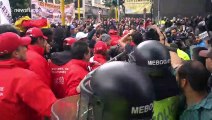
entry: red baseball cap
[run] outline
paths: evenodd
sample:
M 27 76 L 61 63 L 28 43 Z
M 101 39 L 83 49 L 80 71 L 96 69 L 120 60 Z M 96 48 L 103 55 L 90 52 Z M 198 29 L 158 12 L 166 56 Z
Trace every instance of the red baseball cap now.
M 112 29 L 110 31 L 109 29 L 109 34 L 112 35 L 116 35 L 117 33 L 117 31 Z
M 100 51 L 107 51 L 107 47 L 106 43 L 102 42 L 103 41 L 99 41 L 95 44 L 94 49 L 94 53 L 96 53 Z
M 64 39 L 65 45 L 69 45 L 70 46 L 77 41 L 75 40 L 77 39 L 70 37 Z
M 118 45 L 119 41 L 117 40 L 112 40 L 110 45 L 113 46 L 114 46 Z
M 31 42 L 31 38 L 29 37 L 21 37 L 18 35 L 12 32 L 8 32 L 0 34 L 0 55 L 2 55 L 6 54 L 11 53 L 17 49 L 18 47 L 23 45 L 25 46 L 30 44 Z
M 33 27 L 33 28 L 28 29 L 26 33 L 27 36 L 35 37 L 36 38 L 41 37 L 45 39 L 45 40 L 49 39 L 45 36 L 44 35 L 40 28 Z

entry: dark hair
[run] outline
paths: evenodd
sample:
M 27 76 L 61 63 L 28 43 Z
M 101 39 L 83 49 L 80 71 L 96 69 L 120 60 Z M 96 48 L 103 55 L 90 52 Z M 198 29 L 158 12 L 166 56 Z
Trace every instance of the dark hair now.
M 49 28 L 44 28 L 42 29 L 41 29 L 44 35 L 48 38 L 47 41 L 48 43 L 52 42 L 53 37 L 52 39 L 53 35 L 53 31 Z
M 206 68 L 205 68 L 203 64 L 198 61 L 188 61 L 184 63 L 178 70 L 179 79 L 187 79 L 189 82 L 191 87 L 194 91 L 201 92 L 206 90 L 207 88 L 208 79 L 210 75 Z
M 60 27 L 59 27 L 55 29 L 54 30 L 54 37 L 53 35 L 54 42 L 53 49 L 55 49 L 57 51 L 63 51 L 63 42 L 66 37 L 65 29 Z
M 148 40 L 155 40 L 159 41 L 160 39 L 159 35 L 155 29 L 151 28 L 145 33 L 145 39 Z
M 20 32 L 19 36 L 20 34 L 20 37 L 24 37 L 26 34 L 26 32 Z
M 202 50 L 208 50 L 204 47 L 195 47 L 197 48 L 193 48 L 192 52 L 193 50 L 193 54 L 192 57 L 195 61 L 196 60 L 200 62 L 204 65 L 205 65 L 205 62 L 206 58 L 199 56 L 199 52 Z
M 102 34 L 107 34 L 107 31 L 103 28 L 100 29 Z
M 96 32 L 96 34 L 97 36 L 102 34 L 102 32 L 99 28 Z
M 177 27 L 176 28 L 175 26 L 170 28 L 171 30 L 169 31 L 176 30 L 177 32 Z
M 51 28 L 56 28 L 57 26 L 55 24 L 51 24 Z
M 78 41 L 74 43 L 71 48 L 72 48 L 71 51 L 73 60 L 74 59 L 80 59 L 80 60 L 84 59 L 84 55 L 89 53 L 88 46 L 89 45 L 85 42 L 81 41 Z
M 212 14 L 209 14 L 206 18 L 205 20 L 207 29 L 209 30 L 207 31 L 212 31 Z
M 12 53 L 7 53 L 9 54 L 0 55 L 0 60 L 6 60 L 11 59 L 12 55 Z
M 88 32 L 90 32 L 95 28 L 93 26 L 89 26 L 88 28 Z
M 136 33 L 132 34 L 132 39 L 135 44 L 138 45 L 142 42 L 143 42 L 143 37 L 141 33 L 139 32 L 134 32 Z
M 31 41 L 30 45 L 31 43 L 32 45 L 36 43 L 38 40 L 38 38 L 32 37 L 30 35 Z
M 3 24 L 1 25 L 0 26 L 0 34 L 7 32 L 12 32 L 17 34 L 20 35 L 19 31 L 14 27 L 12 25 L 8 24 Z
M 67 51 L 71 51 L 71 46 L 69 45 L 64 45 L 63 48 L 63 50 Z
M 41 29 L 44 35 L 48 37 L 48 36 L 53 35 L 53 31 L 49 28 L 45 28 Z

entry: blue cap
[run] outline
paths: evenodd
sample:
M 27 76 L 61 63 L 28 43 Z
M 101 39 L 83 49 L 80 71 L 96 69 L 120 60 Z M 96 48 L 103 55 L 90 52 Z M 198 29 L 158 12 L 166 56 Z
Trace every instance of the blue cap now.
M 75 28 L 75 26 L 74 25 L 70 25 L 70 30 L 74 30 Z

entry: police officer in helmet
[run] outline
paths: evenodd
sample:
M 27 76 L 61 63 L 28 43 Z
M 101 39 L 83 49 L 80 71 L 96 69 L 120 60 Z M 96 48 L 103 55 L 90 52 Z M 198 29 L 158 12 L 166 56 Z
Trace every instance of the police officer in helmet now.
M 103 65 L 83 81 L 81 85 L 81 94 L 80 99 L 78 119 L 81 120 L 131 120 L 129 119 L 138 120 L 151 120 L 153 113 L 153 101 L 155 97 L 154 94 L 153 85 L 149 77 L 143 72 L 141 67 L 140 67 L 135 64 L 124 62 L 112 62 Z M 87 86 L 86 83 L 90 83 Z
M 77 119 L 80 120 L 148 120 L 161 118 L 164 119 L 175 120 L 176 114 L 171 112 L 176 112 L 172 110 L 174 101 L 176 104 L 176 99 L 171 98 L 179 93 L 175 90 L 177 85 L 173 80 L 175 80 L 172 75 L 169 74 L 168 70 L 170 70 L 170 56 L 168 51 L 163 45 L 156 41 L 145 41 L 137 46 L 135 50 L 135 63 L 119 62 L 112 62 L 104 64 L 94 71 L 88 74 L 86 78 L 81 82 L 81 91 L 80 98 L 77 104 L 78 108 Z M 164 112 L 163 109 L 166 112 L 164 116 L 158 116 L 163 115 L 160 111 Z M 165 74 L 170 76 L 166 77 L 165 78 Z M 164 82 L 168 82 L 165 86 Z M 157 83 L 154 79 L 159 81 Z M 169 87 L 169 85 L 173 86 L 175 87 Z M 156 86 L 156 83 L 160 85 Z M 170 111 L 166 111 L 168 108 Z
M 179 91 L 175 76 L 174 76 L 172 67 L 171 66 L 171 60 L 169 52 L 166 47 L 159 42 L 154 40 L 148 40 L 138 45 L 134 52 L 134 56 L 135 64 L 142 67 L 147 75 L 149 76 L 153 84 L 155 97 L 154 102 L 154 112 L 153 119 L 161 119 L 176 120 L 177 118 L 178 109 L 177 109 L 179 101 Z

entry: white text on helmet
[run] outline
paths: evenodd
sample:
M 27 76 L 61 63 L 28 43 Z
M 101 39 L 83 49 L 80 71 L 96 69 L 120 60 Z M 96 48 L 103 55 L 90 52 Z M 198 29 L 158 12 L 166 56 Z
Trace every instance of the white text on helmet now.
M 140 114 L 145 113 L 151 111 L 152 111 L 153 107 L 153 103 L 152 103 L 149 105 L 142 106 L 136 107 L 132 107 L 131 112 L 131 114 Z
M 172 61 L 169 59 L 167 60 L 154 60 L 148 61 L 148 65 L 163 65 L 168 64 Z

